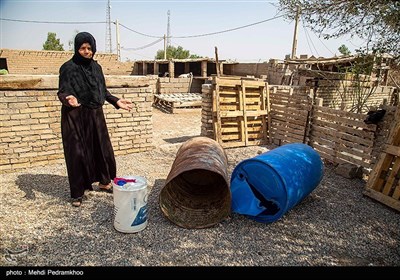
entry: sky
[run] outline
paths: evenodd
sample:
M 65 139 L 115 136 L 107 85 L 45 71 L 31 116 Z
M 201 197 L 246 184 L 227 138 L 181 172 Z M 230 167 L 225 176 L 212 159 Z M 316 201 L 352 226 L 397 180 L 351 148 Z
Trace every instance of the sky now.
M 122 61 L 132 60 L 153 60 L 157 51 L 164 49 L 164 40 L 159 39 L 167 34 L 168 14 L 170 10 L 170 44 L 176 47 L 180 46 L 194 54 L 215 59 L 215 47 L 218 47 L 218 59 L 223 60 L 235 60 L 239 62 L 262 62 L 271 59 L 284 59 L 286 55 L 291 53 L 295 21 L 285 21 L 284 17 L 272 18 L 283 15 L 277 9 L 278 0 L 264 1 L 229 1 L 223 0 L 205 1 L 185 0 L 177 1 L 163 0 L 157 1 L 111 0 L 110 18 L 111 22 L 111 45 L 113 53 L 117 53 L 116 27 L 115 23 L 118 19 Z M 42 50 L 48 32 L 54 32 L 67 51 L 71 49 L 69 44 L 73 39 L 77 31 L 87 31 L 96 38 L 98 52 L 105 52 L 107 44 L 107 0 L 71 0 L 67 1 L 47 0 L 0 0 L 0 48 L 24 50 Z M 362 44 L 362 40 L 345 37 L 333 40 L 324 40 L 310 30 L 304 28 L 300 20 L 297 41 L 297 55 L 306 54 L 318 57 L 332 57 L 340 54 L 338 48 L 344 43 L 352 52 Z M 206 35 L 210 33 L 218 34 Z

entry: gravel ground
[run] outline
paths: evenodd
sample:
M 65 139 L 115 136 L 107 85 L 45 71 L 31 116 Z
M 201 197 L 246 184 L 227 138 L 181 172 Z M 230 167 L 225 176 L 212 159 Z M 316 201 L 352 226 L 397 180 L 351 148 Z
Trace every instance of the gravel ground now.
M 156 147 L 153 151 L 117 157 L 118 175 L 140 175 L 146 177 L 151 188 L 148 202 L 149 210 L 149 223 L 142 232 L 128 234 L 120 233 L 113 228 L 113 195 L 95 191 L 86 193 L 88 198 L 79 209 L 70 206 L 68 181 L 64 164 L 35 168 L 20 172 L 1 175 L 0 266 L 400 266 L 400 217 L 399 213 L 363 195 L 365 182 L 359 179 L 347 179 L 335 174 L 331 166 L 326 165 L 323 179 L 319 186 L 299 204 L 277 221 L 271 224 L 258 223 L 243 216 L 234 214 L 219 224 L 207 229 L 186 229 L 178 227 L 164 217 L 158 206 L 158 196 L 172 165 L 177 150 L 184 141 L 200 134 L 200 123 L 201 113 L 199 109 L 180 110 L 175 114 L 166 114 L 154 109 L 154 143 Z M 229 174 L 239 162 L 274 147 L 273 146 L 227 149 Z M 9 256 L 8 249 L 14 250 L 27 249 L 22 253 Z

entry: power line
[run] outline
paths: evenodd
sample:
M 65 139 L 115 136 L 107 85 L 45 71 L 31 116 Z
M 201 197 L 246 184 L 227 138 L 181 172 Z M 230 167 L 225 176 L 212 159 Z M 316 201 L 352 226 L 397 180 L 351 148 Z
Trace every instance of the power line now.
M 245 28 L 256 25 L 276 19 L 284 16 L 285 15 L 281 15 L 271 18 L 257 22 L 233 28 L 220 31 L 202 34 L 195 35 L 179 36 L 172 36 L 169 38 L 177 38 L 181 39 L 186 38 L 191 38 L 209 36 L 224 33 L 233 31 Z M 0 18 L 0 20 L 11 21 L 21 22 L 38 23 L 45 23 L 66 24 L 78 24 L 99 23 L 108 23 L 106 22 L 61 22 L 39 21 L 30 21 L 26 20 L 10 19 Z M 132 29 L 120 23 L 119 25 L 133 32 L 143 36 L 154 38 L 163 38 L 163 36 L 156 36 L 143 33 Z
M 48 23 L 57 24 L 90 24 L 107 23 L 103 21 L 83 22 L 71 22 L 53 21 L 42 21 L 26 20 L 12 19 L 4 18 L 0 18 L 0 20 L 5 21 L 17 22 L 34 23 L 39 23 L 50 24 Z
M 313 33 L 319 40 L 326 49 L 330 52 L 331 52 L 332 55 L 335 55 L 335 53 L 330 50 L 319 37 L 320 36 L 316 35 L 313 31 Z
M 309 48 L 309 50 L 311 54 L 311 55 L 315 55 L 314 54 L 312 49 L 307 35 L 308 35 L 306 32 L 304 25 L 303 24 L 303 29 L 305 33 L 305 36 L 307 44 Z
M 312 39 L 311 38 L 310 34 L 309 36 L 307 29 L 304 27 L 304 23 L 303 26 L 306 36 L 308 36 L 309 40 L 310 40 L 311 44 L 313 47 L 317 55 L 320 56 L 320 55 L 317 50 L 314 44 Z
M 127 29 L 128 30 L 129 30 L 140 35 L 153 38 L 163 38 L 163 36 L 155 36 L 142 33 L 132 29 L 120 23 L 119 25 Z
M 172 36 L 172 38 L 188 38 L 201 37 L 213 35 L 229 32 L 236 30 L 241 29 L 259 24 L 273 20 L 284 16 L 285 15 L 281 15 L 268 19 L 264 20 L 250 24 L 238 27 L 225 30 L 216 32 L 209 33 L 196 35 L 180 36 Z
M 133 48 L 126 48 L 122 47 L 122 49 L 130 51 L 128 50 L 130 50 L 134 51 L 144 49 L 148 47 L 152 46 L 159 42 L 163 40 L 165 38 L 161 38 L 153 42 L 148 44 L 141 47 Z

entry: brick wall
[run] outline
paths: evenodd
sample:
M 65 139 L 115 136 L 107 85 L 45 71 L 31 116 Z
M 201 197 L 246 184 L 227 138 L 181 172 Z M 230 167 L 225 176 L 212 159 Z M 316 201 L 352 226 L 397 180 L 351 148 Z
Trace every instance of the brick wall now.
M 366 113 L 372 107 L 377 107 L 383 104 L 391 105 L 392 97 L 394 91 L 394 87 L 386 86 L 380 86 L 372 87 L 370 82 L 365 83 L 343 80 L 320 80 L 315 92 L 317 97 L 323 99 L 323 106 L 341 110 L 357 112 L 353 110 L 363 102 L 366 104 L 363 107 L 362 113 Z
M 258 78 L 261 75 L 267 75 L 268 73 L 268 64 L 266 63 L 240 63 L 229 66 L 230 71 L 230 75 L 243 76 L 248 76 L 246 75 L 254 76 Z
M 61 65 L 73 56 L 73 52 L 65 51 L 45 51 L 23 50 L 0 49 L 0 58 L 5 58 L 7 63 L 8 71 L 11 74 L 58 74 Z M 94 58 L 102 67 L 105 75 L 131 75 L 133 68 L 133 62 L 119 62 L 116 54 L 100 53 L 96 53 Z
M 22 80 L 22 76 L 5 75 L 0 77 L 0 173 L 12 172 L 31 167 L 64 162 L 62 143 L 61 139 L 60 116 L 61 104 L 57 97 L 58 75 L 42 76 L 30 83 L 25 82 L 36 78 L 31 75 Z M 124 77 L 117 80 L 118 76 L 110 76 L 105 79 L 110 92 L 118 97 L 126 98 L 135 102 L 137 106 L 133 111 L 117 110 L 111 105 L 106 102 L 104 109 L 108 127 L 115 154 L 119 155 L 145 151 L 153 149 L 152 139 L 153 135 L 152 114 L 153 89 L 155 81 L 145 77 Z
M 201 93 L 201 88 L 203 81 L 202 79 L 186 78 L 176 78 L 161 77 L 159 80 L 158 86 L 157 93 L 163 94 L 180 93 L 189 93 L 187 92 L 196 93 Z

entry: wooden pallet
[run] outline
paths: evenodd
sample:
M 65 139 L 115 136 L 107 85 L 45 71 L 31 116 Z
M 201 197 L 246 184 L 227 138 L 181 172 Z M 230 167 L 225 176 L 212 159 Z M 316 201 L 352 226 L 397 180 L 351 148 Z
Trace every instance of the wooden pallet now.
M 154 94 L 154 101 L 153 106 L 163 111 L 170 113 L 174 113 L 174 110 L 178 108 L 188 108 L 201 107 L 202 99 L 200 93 L 175 93 L 171 94 Z
M 400 211 L 400 106 L 396 112 L 394 121 L 391 128 L 386 145 L 384 145 L 382 152 L 369 177 L 364 194 L 379 201 L 384 204 L 399 211 Z
M 226 148 L 266 144 L 268 141 L 268 125 L 269 99 L 268 84 L 263 81 L 250 80 L 244 79 L 234 79 L 218 78 L 214 77 L 213 84 L 214 88 L 213 93 L 213 120 L 215 140 L 220 143 L 222 147 Z

